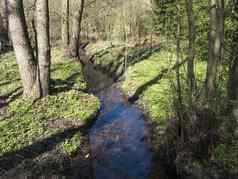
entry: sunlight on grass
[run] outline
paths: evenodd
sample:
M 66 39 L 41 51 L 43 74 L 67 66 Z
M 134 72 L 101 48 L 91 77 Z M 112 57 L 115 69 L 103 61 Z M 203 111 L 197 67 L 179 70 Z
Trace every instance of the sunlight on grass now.
M 164 75 L 162 79 L 158 81 L 151 85 L 148 85 L 145 91 L 140 94 L 138 103 L 147 111 L 148 111 L 152 119 L 152 120 L 156 121 L 160 123 L 164 123 L 167 119 L 174 115 L 173 111 L 173 98 L 175 91 L 174 89 L 176 77 L 175 76 L 175 71 L 173 70 Z M 124 81 L 122 86 L 129 96 L 133 95 L 137 89 L 151 80 L 157 77 L 161 72 L 163 70 L 167 68 L 171 68 L 176 62 L 175 56 L 173 53 L 169 53 L 163 49 L 161 51 L 154 54 L 148 58 L 143 60 L 128 68 L 126 74 L 126 80 Z M 196 76 L 199 80 L 199 86 L 203 84 L 205 78 L 206 64 L 205 62 L 200 62 L 196 64 L 197 69 Z M 186 66 L 184 65 L 180 67 L 181 71 L 182 80 L 183 88 L 186 88 Z
M 69 87 L 73 90 L 62 92 L 52 96 L 48 96 L 35 102 L 25 100 L 21 98 L 18 99 L 9 104 L 7 111 L 10 115 L 10 117 L 4 120 L 0 121 L 0 156 L 5 154 L 5 153 L 21 149 L 26 146 L 30 145 L 42 139 L 44 139 L 58 132 L 61 129 L 52 129 L 48 127 L 48 122 L 53 119 L 80 122 L 87 123 L 91 121 L 99 109 L 100 103 L 98 99 L 92 95 L 87 94 L 81 91 L 86 88 L 86 83 L 83 77 L 82 68 L 81 64 L 71 59 L 65 58 L 59 48 L 54 48 L 52 51 L 52 82 L 51 86 L 55 88 L 64 86 Z M 11 52 L 1 56 L 0 62 L 0 76 L 1 82 L 0 95 L 4 95 L 10 93 L 21 86 L 21 84 L 18 69 L 14 55 L 15 54 Z M 73 149 L 77 150 L 78 140 L 75 144 L 73 139 L 63 143 L 60 148 L 64 151 L 64 149 L 69 153 L 73 152 Z
M 16 62 L 15 57 L 13 52 L 11 52 L 0 56 L 0 96 L 6 95 L 12 92 L 21 87 L 22 87 L 22 85 L 19 74 L 18 69 L 17 63 Z

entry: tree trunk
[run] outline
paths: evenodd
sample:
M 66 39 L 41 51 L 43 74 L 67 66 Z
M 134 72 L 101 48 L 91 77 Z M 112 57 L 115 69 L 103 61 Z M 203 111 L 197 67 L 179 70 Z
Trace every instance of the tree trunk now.
M 40 78 L 41 96 L 44 97 L 48 95 L 49 93 L 50 70 L 50 47 L 49 28 L 49 7 L 48 0 L 37 0 L 36 4 L 36 8 L 37 28 L 37 37 L 38 57 L 38 61 Z
M 8 15 L 7 4 L 7 0 L 1 0 L 2 14 L 1 12 L 2 20 L 2 24 L 5 31 L 6 32 L 8 33 Z
M 1 11 L 0 13 L 0 33 L 1 35 L 2 31 L 4 31 L 3 23 L 3 19 Z
M 217 67 L 222 55 L 222 42 L 223 42 L 222 38 L 221 27 L 222 19 L 224 19 L 223 17 L 221 20 L 222 15 L 220 14 L 222 9 L 221 4 L 225 4 L 220 2 L 224 1 L 222 0 L 210 0 L 210 18 L 209 43 L 209 51 L 207 71 L 206 78 L 206 96 L 209 102 L 213 101 L 213 100 L 215 96 L 216 83 L 217 71 Z
M 0 20 L 2 20 L 1 24 L 2 22 L 1 33 L 3 34 L 6 41 L 6 44 L 7 42 L 9 46 L 13 46 L 12 45 L 10 37 L 9 27 L 8 18 L 7 2 L 7 0 L 1 0 L 0 5 L 2 9 L 1 17 L 2 19 Z
M 195 48 L 194 46 L 195 42 L 195 28 L 193 8 L 193 0 L 186 0 L 186 6 L 187 14 L 189 34 L 188 33 L 189 38 L 189 42 L 188 57 L 187 72 L 187 76 L 189 88 L 190 97 L 192 100 L 192 97 L 195 91 L 196 85 L 196 83 L 194 71 L 194 66 Z
M 220 49 L 220 63 L 222 63 L 224 59 L 224 33 L 225 35 L 224 30 L 224 25 L 225 27 L 224 23 L 225 23 L 224 17 L 225 19 L 224 14 L 224 0 L 219 0 L 218 3 L 219 3 L 218 6 L 218 17 L 219 35 L 221 40 Z
M 75 11 L 74 17 L 73 19 L 72 34 L 71 38 L 70 43 L 71 56 L 76 57 L 78 57 L 78 50 L 80 42 L 81 23 L 82 21 L 84 6 L 85 0 L 81 0 L 81 4 L 79 10 Z
M 177 97 L 177 102 L 176 104 L 178 117 L 179 119 L 179 136 L 181 141 L 183 142 L 184 140 L 184 133 L 183 110 L 182 93 L 180 75 L 180 66 L 181 50 L 181 13 L 180 15 L 181 11 L 180 5 L 178 0 L 176 1 L 177 15 L 177 22 L 176 43 L 176 73 Z
M 180 44 L 181 46 L 181 39 L 180 41 L 181 35 L 181 23 L 180 10 L 180 6 L 181 5 L 177 4 L 177 8 L 178 12 L 177 17 L 177 24 L 176 41 L 176 65 L 177 63 L 176 74 L 177 90 L 177 92 L 179 108 L 182 106 L 182 96 L 181 87 L 180 72 L 180 68 L 178 64 L 180 64 L 180 57 L 181 49 Z
M 229 112 L 235 107 L 237 107 L 236 104 L 238 101 L 238 25 L 236 25 L 235 26 L 231 35 L 232 39 L 231 45 L 230 64 L 229 69 L 229 73 L 228 90 L 227 88 L 228 94 L 228 112 Z M 235 25 L 236 24 L 238 17 L 235 15 L 234 14 L 231 18 Z M 238 0 L 235 5 L 234 3 L 234 12 L 237 13 L 238 13 Z
M 25 17 L 23 6 L 23 1 L 21 0 L 7 0 L 8 4 L 7 5 L 8 12 L 12 12 L 8 14 L 9 29 L 11 34 L 14 49 L 16 56 L 17 62 L 19 66 L 20 75 L 23 83 L 24 91 L 24 97 L 29 98 L 36 98 L 40 97 L 40 90 L 38 77 L 37 72 L 37 64 L 34 58 L 33 51 L 33 50 L 30 44 Z
M 230 68 L 229 78 L 228 91 L 228 98 L 229 102 L 228 107 L 231 108 L 232 108 L 234 103 L 238 100 L 238 47 L 237 40 L 234 44 L 233 42 L 232 53 L 233 54 L 232 56 Z M 238 33 L 236 39 L 238 40 Z
M 62 0 L 62 10 L 61 25 L 61 33 L 62 43 L 64 48 L 67 48 L 69 44 L 69 0 Z

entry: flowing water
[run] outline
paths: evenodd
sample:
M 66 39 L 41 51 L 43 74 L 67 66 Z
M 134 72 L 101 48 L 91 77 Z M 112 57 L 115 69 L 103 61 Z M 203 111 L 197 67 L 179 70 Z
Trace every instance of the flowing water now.
M 113 82 L 104 75 L 99 72 L 94 70 L 91 65 L 86 65 L 85 70 L 85 75 L 89 84 L 90 90 L 100 98 L 101 102 L 101 106 L 100 113 L 90 131 L 90 143 L 92 159 L 93 175 L 94 179 L 145 179 L 149 178 L 153 163 L 152 161 L 153 155 L 146 140 L 149 134 L 149 129 L 145 121 L 145 116 L 141 110 L 135 105 L 128 103 L 125 96 L 117 83 L 112 85 Z
M 99 179 L 144 179 L 148 178 L 152 167 L 152 153 L 148 147 L 146 140 L 148 132 L 142 111 L 135 106 L 128 103 L 120 89 L 116 85 L 109 88 L 98 93 L 102 103 L 100 114 L 90 132 L 90 141 L 93 164 L 94 178 Z

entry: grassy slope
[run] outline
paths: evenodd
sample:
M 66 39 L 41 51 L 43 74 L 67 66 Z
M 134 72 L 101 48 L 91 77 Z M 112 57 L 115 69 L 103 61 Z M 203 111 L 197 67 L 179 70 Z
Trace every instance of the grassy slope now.
M 154 122 L 163 126 L 166 126 L 167 119 L 174 115 L 173 112 L 173 98 L 176 92 L 174 89 L 175 81 L 176 80 L 175 71 L 171 71 L 160 80 L 149 86 L 140 94 L 138 102 L 140 106 L 141 106 L 149 112 L 151 118 Z M 171 53 L 170 55 L 163 49 L 159 52 L 155 53 L 148 58 L 141 61 L 130 67 L 127 70 L 126 80 L 124 81 L 122 86 L 125 92 L 132 96 L 136 90 L 142 85 L 149 81 L 155 77 L 164 69 L 173 66 L 172 64 L 175 64 L 175 59 Z M 227 139 L 227 135 L 223 128 L 220 131 L 223 139 L 219 142 L 215 149 L 214 157 L 216 162 L 225 168 L 231 171 L 237 171 L 238 162 L 237 158 L 238 154 L 238 150 L 237 140 L 233 140 Z M 202 89 L 205 78 L 206 72 L 206 61 L 196 61 L 196 72 L 195 72 L 198 85 L 198 89 Z M 223 78 L 227 78 L 225 73 L 219 77 L 220 79 L 218 87 L 218 91 L 221 99 L 224 99 L 226 92 L 226 80 Z M 181 76 L 183 88 L 183 97 L 187 105 L 186 99 L 187 101 L 186 90 L 186 67 L 184 64 L 181 68 Z M 223 119 L 227 121 L 227 118 Z M 207 167 L 205 164 L 205 168 Z
M 57 128 L 50 128 L 48 124 L 51 120 L 62 120 L 73 121 L 75 124 L 84 122 L 89 122 L 88 120 L 96 113 L 99 108 L 99 102 L 97 98 L 81 91 L 86 88 L 86 82 L 84 81 L 80 63 L 74 61 L 70 59 L 64 59 L 59 48 L 52 51 L 52 87 L 56 93 L 52 96 L 36 101 L 38 102 L 25 101 L 20 98 L 10 103 L 6 111 L 11 114 L 11 117 L 0 121 L 0 157 L 6 153 L 21 149 L 38 141 L 47 138 L 63 129 Z M 0 78 L 1 83 L 0 94 L 1 96 L 11 92 L 20 87 L 21 87 L 21 83 L 19 79 L 19 75 L 14 55 L 13 53 L 9 53 L 2 56 L 0 60 Z M 63 153 L 72 153 L 79 147 L 80 141 L 80 135 L 78 134 L 71 139 L 62 142 L 58 147 Z
M 175 71 L 171 71 L 165 75 L 162 79 L 152 84 L 148 85 L 146 89 L 140 94 L 138 103 L 150 112 L 149 113 L 153 120 L 159 122 L 163 122 L 170 117 L 173 113 L 173 100 L 172 100 L 174 92 L 175 80 L 176 80 L 175 75 Z M 175 58 L 174 54 L 170 53 L 163 49 L 161 51 L 153 54 L 149 57 L 139 62 L 132 66 L 127 70 L 126 79 L 123 84 L 123 88 L 129 95 L 133 95 L 137 89 L 151 80 L 158 76 L 163 69 L 170 68 L 175 64 Z M 200 82 L 204 81 L 206 68 L 206 63 L 200 62 L 195 65 L 197 65 L 196 77 Z M 180 67 L 182 75 L 182 84 L 185 86 L 186 65 Z M 202 86 L 202 83 L 197 84 Z
M 159 52 L 153 55 L 147 59 L 135 64 L 128 69 L 126 75 L 126 79 L 123 84 L 123 88 L 129 95 L 133 95 L 138 88 L 147 82 L 151 80 L 157 76 L 163 69 L 167 68 L 172 65 L 174 60 L 168 60 L 167 54 Z M 139 103 L 150 112 L 152 119 L 164 119 L 172 112 L 171 107 L 172 102 L 171 99 L 171 89 L 170 82 L 172 74 L 165 76 L 168 78 L 165 78 L 156 83 L 151 86 L 148 86 L 147 90 L 141 94 L 139 99 Z

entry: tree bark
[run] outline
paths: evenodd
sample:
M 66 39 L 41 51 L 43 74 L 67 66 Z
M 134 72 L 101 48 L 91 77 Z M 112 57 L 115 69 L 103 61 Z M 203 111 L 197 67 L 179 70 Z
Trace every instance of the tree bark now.
M 69 0 L 62 0 L 62 10 L 61 25 L 61 33 L 62 43 L 64 48 L 68 47 L 69 43 Z
M 225 20 L 221 17 L 224 16 L 220 14 L 222 9 L 221 5 L 223 0 L 210 0 L 210 18 L 209 43 L 209 52 L 207 69 L 206 80 L 206 91 L 205 91 L 207 99 L 211 102 L 214 99 L 215 95 L 216 84 L 217 70 L 218 64 L 221 59 L 222 55 L 223 47 L 222 43 L 223 43 L 221 30 L 222 24 L 221 26 L 222 20 L 222 19 Z
M 176 41 L 176 65 L 177 63 L 176 74 L 177 90 L 177 92 L 179 108 L 182 106 L 182 96 L 181 87 L 180 72 L 180 68 L 178 64 L 180 63 L 181 46 L 181 39 L 180 41 L 181 35 L 181 24 L 180 9 L 181 11 L 180 6 L 178 1 L 177 4 L 178 2 L 177 6 L 176 4 L 178 12 L 177 17 L 177 24 Z
M 6 32 L 8 33 L 8 25 L 9 27 L 8 22 L 8 15 L 7 4 L 7 0 L 1 0 L 2 14 L 1 12 L 2 20 L 2 24 L 5 31 Z
M 37 37 L 38 57 L 38 61 L 40 78 L 41 96 L 44 97 L 48 95 L 49 93 L 50 72 L 50 49 L 49 20 L 49 7 L 48 0 L 37 0 L 36 5 L 37 28 Z
M 21 0 L 7 0 L 8 20 L 9 24 L 9 28 L 11 35 L 12 40 L 15 53 L 17 62 L 19 66 L 20 75 L 23 83 L 24 91 L 23 96 L 27 98 L 36 98 L 40 97 L 40 87 L 37 72 L 37 64 L 34 58 L 33 51 L 33 50 L 30 44 L 25 17 L 23 6 L 23 1 Z
M 176 18 L 177 22 L 176 27 L 177 25 L 176 40 L 176 73 L 177 97 L 177 101 L 176 105 L 177 109 L 177 113 L 179 120 L 179 136 L 181 141 L 183 142 L 184 140 L 184 132 L 183 107 L 182 91 L 180 75 L 180 66 L 181 50 L 181 8 L 178 0 L 176 0 L 177 17 Z
M 2 31 L 4 31 L 3 23 L 3 19 L 1 11 L 0 14 L 0 35 Z
M 231 36 L 232 39 L 231 46 L 230 62 L 229 69 L 229 73 L 228 90 L 227 88 L 228 94 L 228 112 L 229 112 L 235 107 L 237 107 L 236 104 L 238 101 L 238 66 L 238 25 L 236 25 L 232 28 L 234 28 L 232 33 Z M 238 1 L 236 2 L 234 1 L 234 15 L 231 17 L 230 17 L 234 24 L 238 21 L 238 16 L 236 15 L 235 14 L 236 12 L 238 15 Z
M 237 78 L 238 70 L 238 47 L 237 40 L 234 44 L 233 42 L 231 62 L 230 69 L 229 77 L 228 92 L 228 98 L 229 102 L 228 107 L 231 108 L 232 108 L 234 103 L 237 102 L 238 98 L 238 76 Z M 237 33 L 236 38 L 238 41 L 238 35 Z
M 189 42 L 188 57 L 187 72 L 187 76 L 189 88 L 190 91 L 189 91 L 191 99 L 195 91 L 196 85 L 195 75 L 194 72 L 194 65 L 195 51 L 195 47 L 194 47 L 196 35 L 195 34 L 195 22 L 193 8 L 193 0 L 186 0 L 186 7 L 188 23 L 188 27 L 189 33 L 188 31 Z
M 85 0 L 81 0 L 81 4 L 79 10 L 75 11 L 74 17 L 73 20 L 72 34 L 70 42 L 70 46 L 71 56 L 76 57 L 78 57 L 78 52 L 80 41 L 81 25 L 83 14 Z

